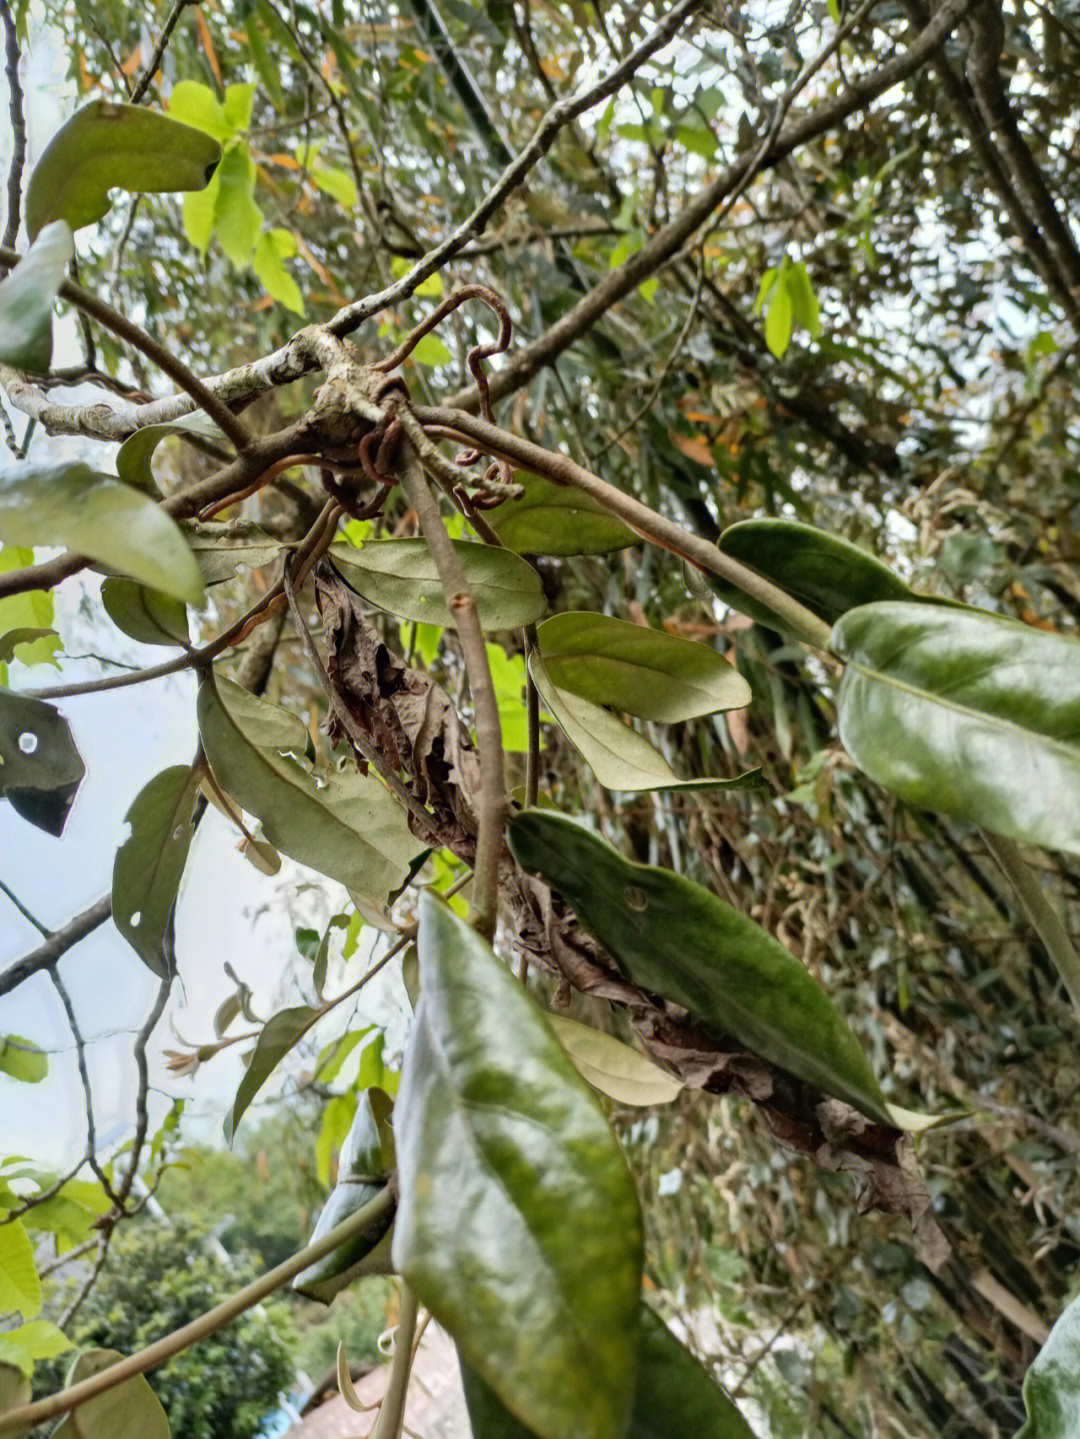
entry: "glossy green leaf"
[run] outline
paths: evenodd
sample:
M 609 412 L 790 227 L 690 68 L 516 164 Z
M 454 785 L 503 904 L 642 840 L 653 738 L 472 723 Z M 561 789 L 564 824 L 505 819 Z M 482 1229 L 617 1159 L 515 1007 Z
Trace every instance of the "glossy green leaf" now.
M 61 220 L 44 227 L 26 254 L 0 284 L 0 361 L 21 370 L 39 374 L 48 373 L 52 352 L 52 314 L 54 301 L 65 276 L 67 265 L 74 253 L 71 228 Z
M 156 498 L 160 493 L 152 471 L 152 459 L 159 444 L 170 436 L 208 442 L 219 455 L 228 456 L 232 453 L 231 443 L 211 420 L 200 410 L 174 421 L 147 426 L 136 431 L 122 443 L 116 455 L 117 475 L 121 481 Z
M 148 782 L 131 805 L 125 817 L 131 833 L 115 854 L 112 884 L 112 915 L 117 928 L 151 971 L 163 979 L 174 971 L 173 917 L 177 895 L 193 834 L 196 801 L 199 793 L 200 775 L 192 767 L 181 765 L 164 770 Z
M 0 690 L 0 792 L 23 818 L 56 837 L 61 834 L 85 771 L 67 723 L 52 705 Z
M 0 1331 L 0 1370 L 10 1365 L 30 1377 L 36 1360 L 54 1358 L 72 1348 L 72 1343 L 56 1325 L 46 1320 L 32 1320 L 13 1329 Z M 2 1375 L 0 1378 L 0 1416 L 5 1408 L 5 1394 Z
M 21 1365 L 16 1365 L 0 1360 L 0 1419 L 8 1411 L 21 1407 L 30 1401 L 32 1392 L 29 1376 Z M 6 1432 L 9 1439 L 21 1439 L 29 1430 L 29 1426 L 21 1425 Z
M 860 607 L 844 616 L 833 629 L 831 647 L 846 663 L 838 699 L 840 737 L 860 769 L 908 802 L 962 818 L 1021 841 L 1080 854 L 1080 642 L 979 611 L 917 604 L 886 603 Z
M 27 1083 L 38 1083 L 46 1078 L 48 1071 L 48 1057 L 34 1042 L 20 1035 L 0 1035 L 0 1074 Z
M 669 1103 L 682 1091 L 683 1084 L 652 1061 L 615 1037 L 561 1015 L 549 1014 L 547 1019 L 578 1072 L 595 1089 L 622 1104 L 638 1106 L 649 1106 Z
M 588 700 L 561 690 L 551 681 L 539 652 L 534 650 L 529 658 L 529 670 L 542 700 L 568 739 L 581 754 L 601 784 L 607 788 L 626 791 L 660 789 L 681 790 L 740 790 L 759 787 L 761 781 L 760 770 L 754 770 L 732 779 L 711 779 L 681 781 L 657 750 L 641 735 L 606 709 Z
M 424 539 L 401 539 L 369 542 L 358 550 L 350 545 L 334 544 L 328 554 L 349 586 L 372 603 L 406 619 L 445 626 L 453 624 L 453 618 L 442 589 L 434 559 Z M 463 541 L 453 542 L 475 596 L 481 626 L 487 630 L 519 628 L 538 620 L 547 607 L 539 574 L 515 553 L 490 546 Z
M 629 981 L 684 1007 L 696 1019 L 718 1033 L 730 1035 L 754 1053 L 824 1092 L 846 1101 L 878 1123 L 893 1126 L 878 1084 L 859 1042 L 825 992 L 798 960 L 760 927 L 708 891 L 672 871 L 628 862 L 607 844 L 566 817 L 537 809 L 516 816 L 507 831 L 511 853 L 525 871 L 539 874 L 568 901 L 583 924 L 601 942 Z
M 205 584 L 211 586 L 232 579 L 240 569 L 253 570 L 273 563 L 281 554 L 281 544 L 252 522 L 234 520 L 226 523 L 207 522 L 198 526 L 184 526 L 184 532 Z
M 137 1375 L 98 1395 L 77 1407 L 54 1433 L 54 1439 L 170 1439 L 170 1430 L 164 1410 L 144 1375 Z M 80 1354 L 72 1365 L 67 1377 L 68 1387 L 92 1377 L 113 1365 L 123 1357 L 118 1351 L 103 1349 L 89 1349 Z
M 755 1439 L 752 1431 L 735 1406 L 703 1366 L 668 1330 L 661 1320 L 643 1305 L 641 1309 L 635 1400 L 626 1439 Z M 535 1439 L 535 1431 L 523 1425 L 507 1411 L 490 1388 L 458 1354 L 473 1439 Z
M 187 609 L 181 601 L 125 577 L 108 577 L 103 581 L 101 595 L 103 607 L 113 622 L 125 634 L 143 644 L 176 647 L 188 641 Z
M 109 191 L 116 186 L 137 194 L 201 190 L 207 183 L 221 157 L 220 146 L 213 138 L 147 107 L 94 100 L 77 112 L 55 135 L 32 171 L 25 195 L 25 218 L 28 232 L 32 238 L 50 221 L 63 219 L 73 231 L 100 220 L 110 209 Z
M 717 542 L 722 552 L 755 570 L 830 624 L 848 610 L 862 604 L 888 600 L 913 600 L 917 598 L 899 576 L 867 551 L 822 530 L 787 519 L 756 519 L 739 522 L 724 531 Z M 716 576 L 709 576 L 709 585 L 728 605 L 773 628 L 785 629 L 787 625 L 766 606 Z
M 362 776 L 354 770 L 332 771 L 320 788 L 300 763 L 280 751 L 299 752 L 290 738 L 289 721 L 297 725 L 296 717 L 247 695 L 240 687 L 208 678 L 199 686 L 198 717 L 201 737 L 210 764 L 220 785 L 238 804 L 261 820 L 268 841 L 282 852 L 380 903 L 401 886 L 420 847 L 408 829 L 404 810 L 374 775 Z M 272 722 L 283 726 L 276 735 L 266 728 Z
M 40 1310 L 42 1301 L 40 1282 L 36 1271 L 31 1241 L 21 1220 L 16 1219 L 0 1226 L 0 1313 L 18 1312 L 25 1320 L 33 1319 Z
M 557 556 L 606 553 L 638 543 L 639 537 L 600 506 L 599 502 L 572 487 L 557 485 L 543 478 L 517 471 L 513 479 L 526 487 L 524 497 L 506 501 L 487 515 L 488 522 L 506 547 L 518 553 Z
M 673 723 L 717 711 L 744 707 L 751 701 L 750 687 L 737 670 L 711 647 L 613 617 L 590 612 L 572 612 L 555 615 L 539 626 L 537 633 L 546 674 L 559 689 L 598 704 L 654 721 Z
M 754 1439 L 753 1432 L 734 1404 L 705 1368 L 671 1333 L 663 1322 L 646 1307 L 642 1305 L 637 1393 L 628 1439 L 671 1439 L 675 1435 L 691 1436 L 695 1439 Z
M 369 1089 L 360 1095 L 350 1129 L 339 1156 L 337 1183 L 320 1215 L 309 1242 L 314 1242 L 376 1197 L 392 1174 L 394 1158 L 389 1122 L 392 1106 L 390 1097 L 379 1089 Z M 302 1272 L 293 1282 L 293 1290 L 326 1304 L 364 1271 L 365 1263 L 389 1229 L 394 1215 L 389 1212 L 374 1219 L 372 1226 Z
M 1080 1299 L 1074 1299 L 1055 1323 L 1048 1338 L 1024 1377 L 1023 1396 L 1028 1419 L 1015 1439 L 1075 1439 L 1080 1432 Z
M 77 461 L 49 467 L 20 466 L 0 477 L 0 540 L 17 545 L 62 545 L 199 608 L 206 598 L 197 565 L 175 521 L 145 495 Z
M 238 1088 L 232 1107 L 224 1122 L 224 1132 L 227 1142 L 231 1144 L 242 1116 L 258 1092 L 281 1060 L 312 1026 L 321 1012 L 309 1006 L 297 1006 L 285 1009 L 272 1016 L 263 1027 Z
M 544 1439 L 622 1439 L 632 1399 L 641 1267 L 641 1221 L 633 1183 L 596 1100 L 572 1066 L 533 1001 L 482 939 L 427 890 L 420 899 L 420 996 L 394 1118 L 401 1193 L 392 1249 L 395 1265 L 504 1405 Z

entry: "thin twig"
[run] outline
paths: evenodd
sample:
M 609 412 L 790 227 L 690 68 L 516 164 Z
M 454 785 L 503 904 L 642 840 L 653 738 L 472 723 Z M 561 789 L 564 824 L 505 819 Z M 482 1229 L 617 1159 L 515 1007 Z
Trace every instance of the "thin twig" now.
M 97 1159 L 97 1147 L 92 1092 L 86 1059 L 85 1043 L 70 995 L 59 974 L 58 967 L 54 966 L 49 972 L 49 976 L 63 1006 L 76 1047 L 77 1065 L 84 1097 L 86 1129 L 86 1159 L 109 1200 L 119 1211 L 123 1204 Z
M 495 936 L 498 905 L 498 872 L 503 845 L 506 805 L 503 745 L 497 701 L 473 592 L 459 557 L 450 540 L 435 501 L 423 475 L 419 460 L 410 449 L 402 457 L 400 475 L 402 488 L 409 503 L 418 516 L 420 528 L 433 557 L 461 645 L 473 700 L 481 776 L 477 844 L 474 872 L 475 879 L 470 918 L 476 930 L 490 942 Z M 409 438 L 411 418 L 404 409 L 399 413 Z
M 107 920 L 111 914 L 111 896 L 104 896 L 61 928 L 53 932 L 45 943 L 0 973 L 0 996 L 10 992 L 35 974 L 52 968 L 67 951 Z
M 7 181 L 7 210 L 5 227 L 1 243 L 6 247 L 14 246 L 19 231 L 21 216 L 21 186 L 26 150 L 26 135 L 22 91 L 18 73 L 20 57 L 16 25 L 7 0 L 0 0 L 0 16 L 5 32 L 5 70 L 9 94 L 9 109 L 12 137 L 12 154 Z
M 0 890 L 24 918 L 47 940 L 51 938 L 53 932 L 36 918 L 30 910 L 23 904 L 12 890 L 0 878 Z
M 984 832 L 984 840 L 1014 890 L 1024 912 L 1040 939 L 1066 987 L 1076 1012 L 1080 1017 L 1080 959 L 1065 927 L 1032 871 L 1013 842 L 1000 835 Z
M 526 689 L 527 749 L 525 795 L 525 808 L 534 808 L 538 799 L 540 752 L 541 741 L 539 711 L 539 694 L 530 672 L 528 663 L 530 655 L 539 647 L 538 635 L 534 623 L 525 627 Z
M 130 96 L 130 104 L 140 104 L 160 65 L 173 31 L 183 11 L 188 5 L 197 3 L 197 0 L 174 0 L 174 5 L 165 21 L 160 35 L 149 63 Z
M 179 1353 L 215 1333 L 286 1284 L 312 1264 L 331 1253 L 393 1209 L 395 1201 L 391 1186 L 387 1186 L 370 1202 L 319 1239 L 234 1294 L 213 1309 L 151 1345 L 82 1382 L 36 1402 L 8 1410 L 0 1416 L 0 1434 L 19 1432 L 68 1411 L 130 1378 L 155 1368 Z
M 148 1126 L 148 1109 L 147 1104 L 149 1079 L 146 1050 L 150 1038 L 163 1012 L 171 990 L 174 975 L 170 974 L 160 982 L 156 998 L 148 1016 L 136 1039 L 134 1053 L 138 1076 L 138 1086 L 136 1100 L 136 1131 L 130 1152 L 130 1162 L 117 1192 L 117 1202 L 120 1207 L 125 1203 L 135 1179 Z
M 370 1439 L 401 1439 L 405 1403 L 412 1360 L 414 1356 L 413 1341 L 418 1313 L 418 1300 L 410 1286 L 402 1280 L 399 1316 L 388 1383 Z

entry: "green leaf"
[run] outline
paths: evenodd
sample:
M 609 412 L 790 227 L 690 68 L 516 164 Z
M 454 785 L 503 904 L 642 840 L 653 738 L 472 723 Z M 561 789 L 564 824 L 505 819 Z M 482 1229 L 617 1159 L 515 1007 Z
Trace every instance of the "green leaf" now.
M 40 1310 L 42 1301 L 40 1282 L 35 1268 L 32 1245 L 23 1223 L 18 1218 L 0 1227 L 0 1313 L 19 1312 L 24 1319 L 33 1319 Z
M 32 1390 L 28 1372 L 21 1364 L 15 1365 L 0 1361 L 0 1419 L 7 1412 L 30 1402 Z M 21 1425 L 8 1431 L 8 1439 L 20 1439 L 29 1432 L 29 1426 Z
M 169 115 L 173 119 L 209 135 L 219 141 L 224 142 L 233 138 L 237 128 L 227 115 L 225 107 L 211 88 L 196 81 L 184 80 L 174 85 L 169 97 Z
M 750 687 L 737 670 L 711 647 L 613 617 L 590 612 L 571 612 L 553 616 L 538 627 L 538 638 L 547 675 L 558 688 L 598 704 L 655 721 L 673 723 L 717 711 L 745 707 L 752 699 Z
M 73 231 L 102 219 L 110 209 L 109 191 L 116 186 L 137 194 L 201 190 L 208 182 L 222 155 L 216 140 L 147 107 L 94 100 L 77 112 L 56 134 L 32 171 L 25 195 L 25 216 L 28 233 L 33 239 L 48 222 L 62 218 Z
M 256 166 L 244 142 L 235 142 L 227 148 L 218 171 L 218 191 L 214 211 L 214 230 L 222 249 L 234 268 L 241 269 L 250 262 L 263 224 L 263 215 L 253 197 L 256 178 Z
M 408 829 L 404 810 L 376 778 L 346 771 L 332 771 L 321 789 L 297 761 L 284 756 L 274 744 L 263 745 L 249 718 L 251 710 L 238 702 L 238 688 L 207 678 L 200 687 L 197 717 L 204 747 L 217 781 L 236 802 L 260 819 L 267 838 L 276 848 L 364 896 L 382 902 L 405 882 L 409 864 L 421 848 Z
M 802 327 L 815 339 L 821 335 L 820 311 L 807 268 L 801 261 L 790 266 L 786 272 L 786 284 L 791 299 L 794 323 Z
M 52 310 L 56 295 L 65 277 L 67 264 L 75 252 L 70 227 L 61 220 L 44 226 L 33 244 L 17 265 L 0 284 L 0 361 L 22 370 L 43 375 L 49 371 L 52 352 Z
M 54 629 L 54 596 L 49 590 L 29 590 L 0 598 L 0 635 L 9 636 L 14 632 L 41 631 L 41 639 L 13 642 L 13 653 L 0 657 L 0 663 L 7 664 L 14 659 L 23 664 L 51 663 L 56 665 L 55 652 L 63 648 L 62 642 Z M 8 546 L 0 548 L 0 574 L 31 565 L 35 562 L 33 548 Z
M 776 285 L 779 274 L 779 270 L 775 267 L 770 267 L 763 275 L 753 309 L 753 314 L 757 317 L 762 311 L 766 301 Z
M 18 814 L 49 834 L 60 836 L 84 773 L 85 769 L 66 722 L 53 706 L 0 690 L 0 794 L 8 799 Z
M 205 257 L 213 232 L 214 220 L 220 189 L 219 173 L 217 169 L 204 190 L 185 194 L 182 209 L 184 230 L 191 244 Z
M 192 437 L 209 441 L 224 455 L 232 455 L 231 443 L 211 420 L 200 410 L 174 421 L 146 426 L 136 431 L 121 444 L 116 456 L 117 475 L 121 481 L 154 497 L 159 497 L 159 491 L 151 467 L 152 458 L 159 443 L 169 436 Z
M 253 82 L 231 84 L 226 87 L 224 99 L 224 116 L 234 132 L 245 132 L 250 128 L 254 96 L 257 87 Z
M 331 1160 L 335 1151 L 340 1151 L 356 1111 L 357 1098 L 351 1093 L 331 1096 L 323 1112 L 315 1147 L 316 1176 L 320 1184 L 329 1189 Z
M 532 809 L 515 817 L 507 831 L 511 853 L 525 871 L 539 874 L 569 902 L 579 919 L 610 953 L 628 980 L 681 1006 L 716 1033 L 730 1035 L 754 1053 L 827 1094 L 842 1099 L 878 1123 L 893 1127 L 880 1088 L 861 1046 L 824 991 L 799 961 L 759 926 L 709 892 L 672 871 L 627 862 L 613 848 L 564 816 Z
M 632 1181 L 595 1098 L 578 1076 L 532 1000 L 481 938 L 428 891 L 420 899 L 420 997 L 394 1117 L 401 1192 L 392 1248 L 395 1265 L 504 1405 L 543 1439 L 622 1439 L 632 1401 L 641 1264 L 641 1219 Z
M 717 1384 L 704 1366 L 675 1338 L 660 1319 L 643 1304 L 642 1308 L 637 1388 L 633 1416 L 628 1439 L 668 1439 L 675 1434 L 692 1436 L 696 1439 L 754 1439 L 753 1433 L 734 1404 Z
M 391 1097 L 379 1089 L 369 1089 L 360 1096 L 339 1157 L 337 1182 L 317 1222 L 309 1242 L 314 1242 L 379 1195 L 393 1171 L 394 1155 L 390 1125 Z M 362 1274 L 375 1249 L 389 1229 L 393 1219 L 392 1211 L 379 1216 L 369 1228 L 302 1272 L 291 1286 L 298 1293 L 327 1304 L 345 1287 Z
M 288 231 L 276 230 L 259 234 L 252 263 L 255 273 L 267 294 L 293 312 L 300 315 L 304 315 L 304 302 L 297 283 L 284 264 L 280 244 L 274 237 L 281 235 L 293 238 Z
M 591 1086 L 623 1105 L 648 1106 L 670 1103 L 684 1087 L 682 1081 L 663 1070 L 651 1060 L 616 1038 L 561 1015 L 551 1014 L 546 1018 L 577 1070 Z
M 199 608 L 206 600 L 197 565 L 175 521 L 146 496 L 78 461 L 44 467 L 21 466 L 0 477 L 0 540 L 17 545 L 62 545 Z
M 331 1084 L 338 1076 L 346 1061 L 358 1044 L 362 1043 L 375 1027 L 369 1025 L 357 1030 L 353 1030 L 326 1046 L 320 1054 L 313 1078 L 315 1082 L 325 1085 Z
M 350 545 L 334 544 L 327 553 L 349 586 L 371 603 L 407 619 L 445 626 L 453 625 L 453 617 L 446 600 L 431 551 L 423 539 L 393 539 L 365 543 L 360 550 Z M 466 541 L 452 542 L 475 595 L 480 625 L 488 631 L 523 627 L 539 618 L 547 607 L 540 576 L 527 562 L 508 550 Z
M 212 521 L 195 526 L 185 526 L 184 531 L 205 585 L 211 586 L 233 578 L 240 568 L 254 570 L 272 563 L 281 553 L 281 544 L 253 523 L 245 521 L 218 523 Z
M 684 148 L 710 161 L 714 156 L 717 148 L 717 141 L 712 132 L 704 126 L 681 124 L 676 129 L 676 138 Z
M 1023 1382 L 1023 1396 L 1028 1419 L 1015 1439 L 1074 1439 L 1080 1431 L 1080 1300 L 1074 1299 L 1055 1323 L 1042 1349 L 1028 1369 Z
M 336 200 L 347 209 L 354 209 L 358 202 L 358 193 L 353 176 L 347 170 L 337 167 L 319 165 L 312 170 L 311 177 L 317 187 Z M 420 294 L 426 293 L 421 285 L 415 293 Z
M 98 1395 L 77 1407 L 54 1433 L 53 1439 L 169 1439 L 170 1431 L 165 1412 L 144 1375 L 137 1375 Z M 67 1387 L 92 1377 L 113 1365 L 124 1356 L 115 1350 L 88 1349 L 77 1357 L 67 1376 Z
M 452 356 L 451 352 L 445 344 L 437 335 L 431 333 L 422 337 L 412 351 L 410 357 L 414 363 L 430 367 L 436 367 L 450 363 Z
M 13 1366 L 28 1376 L 32 1374 L 34 1364 L 37 1360 L 52 1358 L 72 1348 L 72 1343 L 55 1324 L 45 1320 L 34 1320 L 12 1329 L 0 1332 L 0 1369 L 6 1366 Z M 6 1407 L 3 1380 L 0 1376 L 0 1416 Z M 29 1399 L 29 1389 L 25 1396 Z
M 539 652 L 534 650 L 529 657 L 529 670 L 541 698 L 568 739 L 582 755 L 603 787 L 630 792 L 655 789 L 686 790 L 739 790 L 758 787 L 761 781 L 760 770 L 754 770 L 730 780 L 712 779 L 681 781 L 657 750 L 642 736 L 606 709 L 588 700 L 561 690 L 552 682 Z
M 277 1065 L 319 1018 L 320 1010 L 307 1006 L 297 1006 L 280 1011 L 268 1020 L 260 1034 L 238 1089 L 231 1109 L 224 1122 L 224 1132 L 227 1142 L 231 1144 L 242 1116 Z
M 186 608 L 181 601 L 124 577 L 109 577 L 104 580 L 101 590 L 102 605 L 113 622 L 125 634 L 143 644 L 176 647 L 189 641 Z
M 833 629 L 831 647 L 847 663 L 837 699 L 840 737 L 854 760 L 868 775 L 910 803 L 956 816 L 1021 841 L 1080 854 L 1080 642 L 983 612 L 917 604 L 881 603 L 850 610 Z
M 38 1083 L 46 1078 L 48 1071 L 48 1059 L 46 1054 L 32 1041 L 21 1036 L 8 1034 L 0 1037 L 0 1073 L 25 1083 Z
M 638 537 L 619 520 L 607 513 L 596 500 L 569 486 L 559 486 L 543 478 L 516 471 L 513 479 L 526 487 L 523 498 L 507 500 L 487 515 L 488 522 L 505 546 L 518 553 L 558 556 L 607 553 L 639 543 Z
M 194 831 L 195 808 L 201 776 L 194 767 L 180 765 L 166 769 L 149 781 L 133 802 L 125 817 L 131 833 L 115 854 L 112 884 L 112 915 L 117 928 L 151 971 L 163 979 L 174 971 L 173 917 L 177 895 Z
M 49 638 L 54 639 L 59 644 L 59 637 L 56 631 L 50 628 L 31 627 L 31 628 L 15 629 L 0 633 L 0 664 L 6 665 L 12 663 L 16 657 L 16 651 L 21 647 L 23 651 L 22 663 L 31 664 L 38 661 L 28 657 L 39 640 Z
M 772 290 L 765 322 L 765 337 L 768 348 L 777 359 L 782 358 L 789 345 L 792 332 L 793 310 L 791 295 L 786 282 L 786 273 L 780 273 Z
M 835 622 L 847 610 L 863 604 L 887 600 L 918 600 L 896 573 L 862 548 L 808 525 L 791 520 L 766 518 L 742 521 L 724 530 L 717 543 L 722 552 L 755 570 L 829 623 Z M 715 575 L 709 577 L 710 587 L 729 605 L 761 623 L 782 630 L 788 627 L 771 609 Z

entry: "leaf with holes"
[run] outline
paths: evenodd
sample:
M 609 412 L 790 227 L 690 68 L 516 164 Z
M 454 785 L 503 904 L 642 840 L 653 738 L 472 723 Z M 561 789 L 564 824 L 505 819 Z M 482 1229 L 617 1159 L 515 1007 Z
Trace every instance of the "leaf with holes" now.
M 175 521 L 146 496 L 78 461 L 47 467 L 19 467 L 0 477 L 0 540 L 15 545 L 62 545 L 183 601 L 201 608 L 206 598 L 196 562 Z
M 607 788 L 626 791 L 664 789 L 673 791 L 728 790 L 736 791 L 760 787 L 762 781 L 760 768 L 731 779 L 708 779 L 681 781 L 659 752 L 640 734 L 603 707 L 581 697 L 562 691 L 551 681 L 540 653 L 534 649 L 529 658 L 529 671 L 544 703 L 568 739 L 581 754 L 601 784 Z
M 55 837 L 61 834 L 85 771 L 67 723 L 53 706 L 0 690 L 0 795 L 8 799 L 18 814 Z
M 684 1088 L 682 1081 L 663 1070 L 651 1060 L 616 1038 L 561 1015 L 549 1014 L 547 1019 L 578 1072 L 594 1088 L 621 1104 L 637 1106 L 649 1106 L 670 1103 Z
M 261 703 L 264 710 L 278 710 L 249 696 L 241 703 L 239 687 L 207 677 L 200 687 L 198 706 L 199 726 L 205 752 L 218 783 L 233 800 L 261 820 L 268 841 L 287 855 L 346 885 L 352 891 L 381 903 L 405 882 L 410 862 L 421 848 L 409 830 L 403 808 L 374 776 L 347 771 L 332 771 L 320 787 L 300 764 L 280 751 L 282 735 L 266 743 L 266 729 L 252 724 L 253 704 Z
M 198 770 L 182 765 L 165 769 L 147 783 L 134 800 L 125 817 L 131 833 L 115 854 L 112 884 L 112 915 L 117 928 L 151 971 L 163 979 L 174 971 L 173 917 L 177 895 L 194 830 L 194 814 L 201 779 Z
M 52 310 L 57 293 L 64 280 L 67 265 L 74 253 L 71 229 L 62 221 L 57 221 L 44 227 L 30 248 L 17 265 L 0 284 L 0 361 L 21 370 L 39 374 L 48 373 L 52 354 Z
M 205 585 L 212 586 L 231 579 L 241 570 L 256 570 L 274 562 L 281 553 L 282 545 L 256 525 L 246 521 L 233 521 L 225 523 L 210 522 L 195 526 L 183 524 L 183 531 L 196 560 Z
M 639 543 L 639 537 L 619 520 L 603 509 L 599 502 L 570 486 L 560 486 L 543 478 L 517 471 L 513 479 L 526 487 L 523 498 L 506 500 L 486 517 L 504 545 L 520 554 L 559 556 L 607 553 Z
M 594 1096 L 575 1071 L 533 1001 L 480 937 L 429 891 L 421 896 L 419 938 L 420 996 L 394 1116 L 401 1193 L 392 1249 L 396 1267 L 505 1406 L 543 1439 L 622 1439 L 632 1402 L 641 1270 L 641 1219 L 632 1179 Z
M 135 193 L 159 193 L 204 189 L 222 155 L 217 140 L 146 107 L 95 100 L 78 111 L 55 135 L 31 172 L 25 196 L 25 217 L 28 232 L 33 239 L 49 221 L 63 219 L 73 231 L 102 219 L 110 209 L 109 191 L 115 187 Z
M 538 627 L 537 635 L 547 676 L 560 690 L 610 708 L 663 723 L 674 723 L 717 711 L 743 708 L 751 701 L 750 687 L 737 670 L 711 647 L 613 617 L 591 612 L 570 612 L 551 617 Z
M 144 1375 L 137 1375 L 101 1393 L 75 1408 L 54 1433 L 53 1439 L 170 1439 L 170 1429 L 164 1410 Z M 80 1354 L 71 1366 L 67 1378 L 68 1387 L 90 1378 L 117 1363 L 123 1356 L 115 1350 L 89 1349 Z
M 320 1011 L 309 1006 L 296 1006 L 278 1012 L 264 1025 L 237 1091 L 232 1107 L 224 1122 L 224 1132 L 227 1142 L 231 1144 L 240 1120 L 256 1095 L 283 1057 L 293 1048 L 319 1017 Z
M 350 545 L 334 544 L 328 553 L 343 579 L 361 596 L 377 606 L 403 618 L 444 626 L 454 623 L 430 548 L 422 538 L 367 542 L 358 550 Z M 547 608 L 540 576 L 532 566 L 508 550 L 466 541 L 452 542 L 475 596 L 480 624 L 486 630 L 520 628 L 540 618 Z
M 109 577 L 103 581 L 101 592 L 102 605 L 113 622 L 125 634 L 143 644 L 176 647 L 188 641 L 187 609 L 181 601 L 125 577 Z
M 706 890 L 672 871 L 627 862 L 610 846 L 564 816 L 531 809 L 515 817 L 507 833 L 511 852 L 522 869 L 541 876 L 567 900 L 580 920 L 612 956 L 628 981 L 684 1007 L 692 1017 L 718 1033 L 730 1035 L 753 1053 L 829 1095 L 840 1098 L 881 1125 L 895 1124 L 862 1047 L 826 994 L 801 963 L 763 929 Z
M 0 1037 L 0 1074 L 27 1083 L 38 1083 L 46 1078 L 48 1071 L 48 1059 L 46 1054 L 32 1041 L 21 1036 L 9 1034 Z
M 837 700 L 841 739 L 861 770 L 908 802 L 967 820 L 1021 841 L 1080 854 L 1080 642 L 981 611 L 902 603 L 880 603 L 849 611 L 833 629 L 831 647 L 846 665 Z

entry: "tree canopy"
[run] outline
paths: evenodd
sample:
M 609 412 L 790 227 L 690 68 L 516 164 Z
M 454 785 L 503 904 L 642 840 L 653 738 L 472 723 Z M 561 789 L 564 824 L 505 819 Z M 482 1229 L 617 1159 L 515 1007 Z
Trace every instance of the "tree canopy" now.
M 86 781 L 87 697 L 186 674 L 197 747 L 127 797 L 109 892 L 54 931 L 3 890 L 42 940 L 0 972 L 0 997 L 51 985 L 71 1029 L 87 1108 L 85 1144 L 66 1170 L 0 1153 L 0 1437 L 58 1416 L 67 1435 L 168 1433 L 153 1389 L 242 1313 L 287 1284 L 319 1301 L 391 1275 L 400 1285 L 397 1339 L 375 1439 L 400 1435 L 413 1331 L 426 1310 L 456 1343 L 475 1439 L 905 1434 L 1063 1439 L 1080 1428 L 1076 1025 L 1080 1010 L 1080 658 L 1077 572 L 1080 127 L 1080 24 L 1068 0 L 620 4 L 586 0 L 354 0 L 63 4 L 2 0 L 10 122 L 0 316 L 0 790 L 15 824 L 48 835 L 56 890 L 75 889 L 63 831 Z M 111 1324 L 102 1286 L 188 1138 L 181 1086 L 237 1045 L 246 1057 L 223 1132 L 238 1142 L 269 1095 L 304 1118 L 265 1162 L 302 1170 L 323 1203 L 307 1249 L 256 1221 L 267 1269 L 181 1330 L 173 1277 L 151 1284 L 145 1328 Z M 194 859 L 219 814 L 295 938 L 273 1014 L 254 1000 L 247 957 L 229 957 L 230 995 L 193 1039 L 167 1040 L 162 1018 L 204 959 L 185 950 L 176 908 L 199 904 Z M 112 924 L 157 990 L 132 1049 L 139 1087 L 122 1142 L 102 1141 L 72 979 L 88 936 Z M 68 70 L 65 120 L 35 144 L 22 57 L 60 37 Z M 9 1032 L 0 1006 L 0 1100 L 29 1108 L 51 1060 L 41 1036 Z M 411 1018 L 402 1044 L 355 1009 L 381 971 L 399 975 Z M 41 1279 L 78 1250 L 86 1269 L 57 1324 L 41 1319 Z M 329 920 L 295 927 L 289 904 L 315 885 Z M 92 673 L 71 644 L 75 606 L 93 633 Z M 150 1068 L 168 1043 L 173 1089 L 163 1099 Z M 61 357 L 57 313 L 78 338 L 80 359 Z M 57 1394 L 55 1358 L 81 1348 Z

